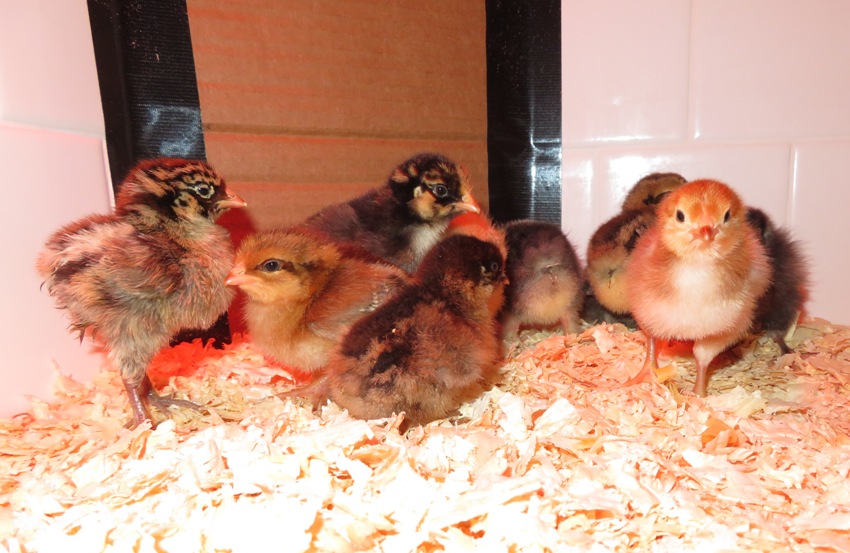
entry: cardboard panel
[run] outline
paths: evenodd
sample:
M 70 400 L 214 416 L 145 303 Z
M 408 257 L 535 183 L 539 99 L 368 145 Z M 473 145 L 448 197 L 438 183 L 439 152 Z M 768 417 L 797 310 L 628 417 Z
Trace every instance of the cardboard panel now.
M 485 27 L 483 0 L 457 3 L 445 0 L 405 1 L 386 3 L 321 1 L 306 3 L 292 1 L 262 0 L 235 3 L 218 0 L 189 0 L 188 5 L 208 159 L 224 173 L 230 183 L 251 203 L 248 213 L 252 226 L 264 228 L 295 223 L 324 205 L 344 199 L 383 183 L 395 164 L 420 151 L 438 151 L 467 166 L 475 185 L 476 198 L 487 207 L 487 141 Z

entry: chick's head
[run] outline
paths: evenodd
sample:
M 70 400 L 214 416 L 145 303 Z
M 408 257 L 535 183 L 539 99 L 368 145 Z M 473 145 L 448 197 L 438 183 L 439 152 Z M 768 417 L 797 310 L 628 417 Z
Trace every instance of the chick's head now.
M 458 213 L 467 212 L 479 213 L 480 209 L 470 190 L 469 180 L 465 170 L 444 156 L 432 153 L 424 153 L 413 157 L 396 167 L 390 176 L 389 183 L 395 197 L 401 204 L 406 204 L 417 217 L 424 221 L 434 221 L 447 220 Z
M 130 172 L 120 187 L 116 199 L 116 212 L 119 216 L 131 214 L 151 221 L 160 220 L 183 222 L 214 221 L 224 212 L 233 207 L 244 207 L 247 203 L 228 189 L 220 173 L 204 161 L 173 158 L 159 158 L 140 162 Z
M 274 230 L 251 235 L 241 243 L 236 255 L 234 266 L 226 280 L 228 285 L 240 287 L 252 301 L 263 303 L 285 302 L 291 304 L 308 302 L 324 286 L 330 273 L 340 261 L 339 251 L 330 243 L 301 232 Z
M 474 301 L 488 302 L 495 289 L 505 283 L 505 258 L 496 244 L 467 235 L 458 234 L 446 237 L 433 247 L 425 257 L 417 273 L 417 280 L 426 285 L 438 287 L 449 292 L 456 292 Z
M 663 243 L 672 252 L 680 257 L 704 257 L 708 259 L 722 258 L 736 247 L 746 237 L 743 231 L 745 210 L 741 200 L 731 188 L 720 182 L 712 180 L 698 180 L 687 184 L 673 192 L 662 201 L 656 213 Z
M 623 202 L 622 207 L 623 210 L 636 210 L 649 208 L 653 209 L 671 192 L 684 185 L 687 181 L 684 177 L 676 173 L 652 173 L 642 178 L 631 188 Z

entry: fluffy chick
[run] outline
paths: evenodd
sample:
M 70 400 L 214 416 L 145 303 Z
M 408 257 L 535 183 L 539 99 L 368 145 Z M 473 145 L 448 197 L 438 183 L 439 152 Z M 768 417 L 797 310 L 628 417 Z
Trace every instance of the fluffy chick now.
M 424 258 L 412 284 L 402 289 L 394 298 L 354 325 L 329 360 L 324 390 L 329 397 L 356 417 L 366 419 L 386 417 L 404 411 L 409 424 L 422 424 L 451 415 L 462 403 L 478 394 L 491 379 L 502 354 L 488 302 L 497 284 L 503 279 L 504 259 L 497 246 L 467 235 L 452 235 L 440 241 Z
M 631 188 L 623 202 L 622 211 L 599 227 L 592 236 L 588 246 L 586 278 L 597 301 L 606 310 L 618 317 L 628 317 L 630 313 L 625 287 L 625 268 L 638 238 L 654 223 L 656 206 L 665 196 L 685 183 L 684 177 L 675 173 L 652 173 L 642 178 Z
M 658 339 L 694 340 L 693 352 L 698 366 L 694 392 L 700 396 L 706 395 L 708 366 L 718 354 L 738 341 L 751 327 L 758 300 L 769 286 L 771 275 L 769 262 L 764 247 L 745 218 L 745 209 L 736 193 L 725 184 L 711 180 L 699 180 L 687 184 L 668 195 L 657 208 L 657 222 L 638 240 L 627 267 L 626 284 L 628 299 L 634 317 L 647 337 L 647 355 L 642 370 L 632 381 L 639 381 L 651 376 L 657 367 L 656 343 Z
M 228 308 L 234 293 L 225 286 L 224 280 L 232 264 L 233 251 L 228 231 L 214 222 L 228 208 L 246 206 L 243 200 L 228 190 L 221 175 L 204 161 L 162 158 L 141 162 L 131 170 L 119 188 L 114 211 L 111 215 L 92 215 L 63 227 L 50 237 L 37 259 L 37 268 L 58 306 L 68 311 L 72 327 L 79 331 L 81 339 L 87 328 L 104 341 L 113 364 L 118 367 L 133 410 L 133 426 L 151 420 L 148 404 L 152 403 L 163 411 L 168 404 L 193 405 L 189 403 L 158 396 L 152 388 L 146 371 L 149 361 L 181 329 L 208 327 Z
M 622 211 L 635 210 L 639 210 L 647 208 L 654 209 L 666 195 L 685 184 L 687 181 L 684 177 L 676 173 L 667 172 L 669 173 L 652 173 L 640 179 L 630 190 L 627 194 L 623 202 L 622 207 Z
M 640 236 L 650 228 L 655 220 L 654 209 L 641 209 L 622 212 L 609 220 L 598 228 L 592 236 L 588 246 L 587 259 L 586 278 L 596 299 L 603 308 L 617 315 L 629 315 L 631 311 L 626 292 L 625 277 L 628 261 Z
M 440 238 L 452 217 L 463 212 L 480 212 L 479 208 L 471 194 L 466 173 L 451 160 L 437 153 L 422 153 L 411 158 L 397 166 L 391 173 L 385 186 L 374 189 L 348 202 L 327 207 L 310 217 L 300 226 L 318 231 L 339 240 L 355 242 L 368 251 L 401 267 L 410 273 L 414 271 L 424 255 Z
M 791 351 L 785 341 L 786 334 L 794 328 L 801 313 L 808 295 L 808 268 L 798 242 L 794 241 L 786 230 L 775 226 L 767 214 L 761 210 L 754 208 L 748 208 L 746 214 L 747 222 L 755 229 L 765 248 L 772 270 L 773 279 L 771 285 L 759 300 L 755 318 L 755 327 L 764 332 L 776 342 L 784 354 Z
M 226 281 L 230 285 L 240 287 L 246 294 L 245 318 L 252 341 L 269 357 L 305 372 L 316 372 L 325 365 L 329 352 L 356 320 L 377 308 L 410 279 L 408 275 L 398 267 L 382 261 L 352 245 L 335 243 L 326 237 L 304 230 L 273 230 L 252 235 L 244 240 L 237 251 L 235 264 Z
M 486 214 L 469 212 L 463 213 L 452 219 L 446 232 L 446 236 L 457 234 L 461 234 L 474 237 L 494 245 L 498 248 L 503 257 L 507 259 L 507 248 L 504 229 L 494 224 Z M 496 318 L 503 307 L 505 297 L 506 279 L 497 283 L 489 302 L 491 314 Z
M 583 291 L 582 270 L 575 250 L 559 226 L 551 223 L 527 220 L 509 222 L 505 227 L 507 250 L 506 273 L 508 280 L 505 292 L 505 304 L 500 317 L 503 339 L 516 339 L 522 325 L 548 326 L 560 323 L 565 333 L 576 333 L 580 327 L 579 311 L 582 305 Z

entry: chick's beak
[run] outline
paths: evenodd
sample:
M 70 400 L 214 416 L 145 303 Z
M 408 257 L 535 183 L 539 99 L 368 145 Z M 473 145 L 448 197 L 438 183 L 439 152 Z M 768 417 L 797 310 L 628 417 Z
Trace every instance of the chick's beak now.
M 479 205 L 475 198 L 469 194 L 466 194 L 461 197 L 461 201 L 457 202 L 453 204 L 455 211 L 463 212 L 482 213 Z
M 718 232 L 718 227 L 711 225 L 706 225 L 693 229 L 691 232 L 695 240 L 696 239 L 700 239 L 709 242 L 713 241 Z
M 233 192 L 229 190 L 227 192 L 227 197 L 223 200 L 219 201 L 218 204 L 222 209 L 236 208 L 240 208 L 247 207 L 247 202 Z
M 251 280 L 251 277 L 246 274 L 246 270 L 244 265 L 240 263 L 235 266 L 226 277 L 225 284 L 231 286 L 240 286 L 247 283 Z

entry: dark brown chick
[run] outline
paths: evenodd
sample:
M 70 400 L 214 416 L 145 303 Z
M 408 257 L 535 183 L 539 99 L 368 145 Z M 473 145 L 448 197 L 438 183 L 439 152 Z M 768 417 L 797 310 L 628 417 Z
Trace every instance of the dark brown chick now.
M 356 243 L 374 255 L 387 260 L 410 272 L 414 271 L 424 255 L 441 237 L 451 218 L 460 213 L 481 211 L 471 194 L 466 173 L 451 160 L 439 154 L 424 153 L 415 156 L 402 163 L 392 171 L 385 186 L 374 189 L 348 202 L 326 207 L 298 226 L 321 232 L 341 241 L 350 241 Z
M 791 351 L 785 341 L 786 335 L 794 330 L 799 317 L 804 310 L 804 305 L 808 295 L 808 267 L 798 242 L 793 240 L 787 230 L 775 226 L 767 214 L 761 210 L 754 208 L 748 208 L 746 214 L 747 221 L 757 232 L 765 248 L 772 270 L 773 279 L 768 289 L 759 300 L 755 317 L 755 328 L 764 332 L 776 342 L 784 354 Z
M 669 173 L 652 173 L 640 179 L 630 190 L 627 194 L 623 202 L 622 207 L 622 211 L 635 210 L 639 210 L 647 208 L 654 209 L 666 195 L 685 184 L 687 181 L 684 177 L 676 173 L 667 172 Z
M 628 299 L 634 316 L 647 338 L 647 357 L 642 369 L 631 382 L 651 379 L 657 366 L 657 340 L 662 339 L 693 340 L 697 371 L 694 392 L 700 396 L 706 395 L 709 365 L 717 355 L 740 340 L 751 328 L 758 300 L 769 286 L 772 271 L 764 247 L 746 220 L 745 208 L 737 194 L 725 184 L 712 180 L 698 180 L 689 183 L 667 196 L 657 208 L 655 224 L 639 239 L 627 266 L 626 279 Z
M 356 417 L 366 419 L 381 418 L 405 411 L 409 424 L 422 424 L 452 415 L 462 403 L 477 396 L 491 380 L 503 354 L 488 303 L 495 287 L 503 278 L 504 260 L 496 245 L 467 235 L 452 235 L 440 241 L 424 258 L 411 284 L 376 311 L 356 323 L 334 351 L 328 364 L 325 391 L 329 397 Z
M 162 410 L 169 404 L 193 405 L 189 403 L 158 396 L 152 388 L 146 371 L 149 361 L 180 329 L 207 328 L 228 308 L 234 293 L 223 282 L 232 264 L 233 250 L 228 232 L 214 221 L 227 208 L 245 206 L 244 200 L 229 192 L 221 175 L 204 161 L 163 158 L 141 162 L 131 170 L 118 191 L 115 210 L 111 215 L 93 215 L 60 228 L 47 242 L 37 261 L 37 268 L 58 306 L 66 310 L 71 320 L 71 326 L 83 335 L 90 327 L 96 337 L 104 341 L 113 363 L 120 371 L 133 411 L 133 426 L 151 420 L 148 404 L 152 403 Z
M 509 222 L 505 227 L 507 249 L 506 274 L 508 281 L 505 291 L 505 303 L 500 317 L 503 339 L 515 339 L 523 325 L 542 327 L 560 324 L 565 333 L 576 333 L 580 327 L 579 311 L 582 307 L 583 293 L 582 270 L 574 248 L 558 225 L 538 221 L 525 220 Z
M 329 352 L 356 320 L 373 311 L 410 279 L 400 268 L 380 260 L 355 246 L 334 243 L 330 239 L 308 231 L 274 230 L 249 236 L 240 244 L 233 269 L 226 280 L 228 284 L 240 287 L 246 294 L 245 318 L 252 341 L 269 357 L 305 372 L 316 372 L 326 364 Z

